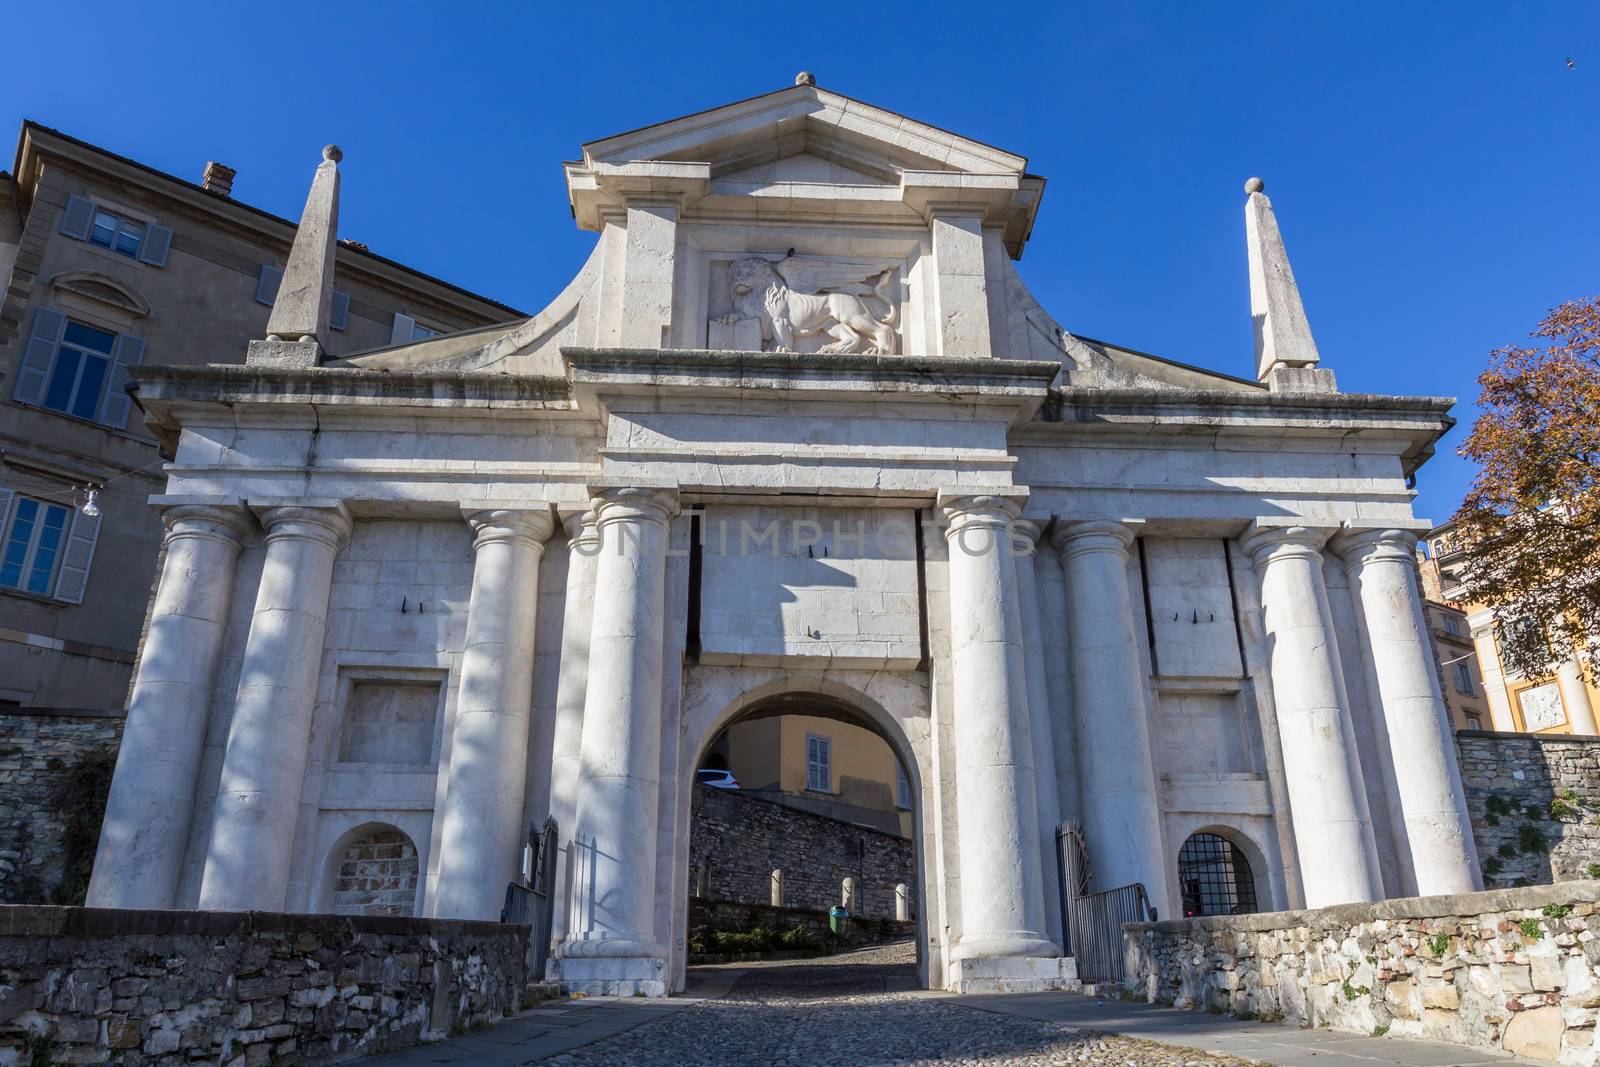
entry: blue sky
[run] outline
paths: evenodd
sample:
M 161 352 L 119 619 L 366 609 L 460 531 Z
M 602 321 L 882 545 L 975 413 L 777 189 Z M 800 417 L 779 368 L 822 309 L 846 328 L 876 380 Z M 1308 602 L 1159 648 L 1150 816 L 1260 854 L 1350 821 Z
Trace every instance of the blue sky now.
M 1600 4 L 1189 3 L 1024 5 L 648 4 L 281 3 L 177 6 L 94 2 L 20 6 L 10 25 L 35 46 L 10 50 L 0 123 L 32 118 L 195 181 L 209 158 L 237 167 L 236 197 L 284 215 L 297 215 L 322 143 L 336 140 L 345 150 L 341 236 L 529 311 L 538 311 L 578 269 L 595 238 L 571 224 L 559 165 L 585 141 L 784 86 L 805 68 L 825 87 L 1024 154 L 1050 184 L 1020 271 L 1040 301 L 1071 331 L 1244 376 L 1253 374 L 1241 184 L 1258 173 L 1274 201 L 1324 362 L 1345 390 L 1458 396 L 1460 424 L 1420 476 L 1419 515 L 1444 520 L 1472 477 L 1453 452 L 1474 415 L 1475 379 L 1491 347 L 1520 340 L 1555 303 L 1600 292 L 1600 137 Z

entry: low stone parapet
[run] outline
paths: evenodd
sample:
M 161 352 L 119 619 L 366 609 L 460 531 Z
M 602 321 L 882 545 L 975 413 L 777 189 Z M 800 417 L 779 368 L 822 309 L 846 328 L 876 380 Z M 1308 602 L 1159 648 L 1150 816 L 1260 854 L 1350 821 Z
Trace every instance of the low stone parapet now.
M 326 1063 L 413 1044 L 491 1023 L 521 1008 L 527 991 L 528 928 L 493 923 L 389 917 L 120 910 L 27 906 L 0 906 L 0 1067 L 13 1064 L 114 1062 L 131 1065 L 188 1061 L 249 1067 L 270 1062 Z
M 1400 899 L 1311 910 L 1127 924 L 1124 933 L 1128 988 L 1154 1002 L 1353 1032 L 1423 1038 L 1503 1051 L 1532 1059 L 1588 1066 L 1600 1061 L 1595 1042 L 1600 1005 L 1600 939 L 1596 911 L 1600 881 L 1589 880 L 1459 895 Z

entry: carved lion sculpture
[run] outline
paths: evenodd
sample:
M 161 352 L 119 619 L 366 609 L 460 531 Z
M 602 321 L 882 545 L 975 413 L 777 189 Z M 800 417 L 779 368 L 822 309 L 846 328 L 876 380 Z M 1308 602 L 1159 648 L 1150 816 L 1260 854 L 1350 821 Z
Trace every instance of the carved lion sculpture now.
M 819 350 L 825 353 L 895 354 L 897 303 L 891 294 L 893 270 L 865 273 L 860 268 L 792 256 L 776 263 L 760 257 L 748 257 L 731 264 L 730 281 L 735 311 L 717 320 L 726 326 L 745 318 L 760 320 L 763 347 L 770 341 L 775 351 L 794 351 L 794 340 L 824 332 L 834 339 Z

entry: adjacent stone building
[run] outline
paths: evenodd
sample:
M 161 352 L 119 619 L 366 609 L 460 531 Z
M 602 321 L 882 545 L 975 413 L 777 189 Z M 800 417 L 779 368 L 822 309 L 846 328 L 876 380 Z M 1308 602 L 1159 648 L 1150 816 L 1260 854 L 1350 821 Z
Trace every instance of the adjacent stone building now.
M 1094 890 L 1141 883 L 1164 916 L 1224 888 L 1266 910 L 1476 889 L 1480 876 L 1412 557 L 1418 531 L 1409 481 L 1449 423 L 1450 400 L 1342 393 L 1319 360 L 1269 200 L 1252 180 L 1244 203 L 1257 365 L 1243 378 L 1076 337 L 1037 303 L 1017 271 L 1046 185 L 1021 156 L 822 89 L 804 74 L 791 88 L 589 143 L 565 171 L 574 220 L 598 236 L 592 256 L 549 308 L 522 322 L 339 358 L 330 348 L 338 153 L 320 164 L 270 323 L 242 366 L 143 365 L 132 372 L 149 425 L 174 457 L 157 505 L 170 532 L 91 886 L 91 904 L 124 907 L 332 911 L 352 845 L 397 830 L 417 850 L 417 914 L 492 919 L 517 878 L 528 830 L 554 817 L 562 843 L 552 975 L 570 989 L 660 994 L 682 985 L 694 769 L 724 728 L 803 696 L 839 707 L 886 739 L 910 779 L 921 971 L 927 985 L 957 990 L 1062 986 L 1075 974 L 1062 949 L 1055 829 L 1066 818 L 1082 825 Z M 1179 858 L 1218 841 L 1229 883 L 1191 895 Z
M 247 339 L 263 335 L 295 226 L 232 196 L 233 170 L 215 162 L 208 165 L 197 185 L 29 121 L 21 129 L 13 174 L 0 174 L 0 706 L 122 710 L 164 531 L 147 499 L 164 484 L 158 447 L 126 389 L 132 368 L 144 364 L 194 366 L 241 363 Z M 338 247 L 326 348 L 341 355 L 519 318 L 513 309 L 344 242 Z

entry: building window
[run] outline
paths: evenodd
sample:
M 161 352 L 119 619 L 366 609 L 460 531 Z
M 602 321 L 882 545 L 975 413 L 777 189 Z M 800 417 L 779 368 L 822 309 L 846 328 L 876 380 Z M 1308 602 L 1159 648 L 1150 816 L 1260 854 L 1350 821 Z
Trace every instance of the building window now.
M 1183 843 L 1178 861 L 1184 917 L 1254 913 L 1258 910 L 1252 870 L 1243 852 L 1231 841 L 1217 834 L 1200 832 L 1192 835 Z
M 1455 636 L 1462 636 L 1462 631 L 1460 622 L 1455 615 L 1445 614 L 1443 623 L 1446 633 Z
M 117 215 L 97 207 L 94 214 L 89 236 L 90 242 L 112 250 L 130 258 L 138 257 L 145 230 L 144 224 Z
M 1467 730 L 1477 731 L 1482 729 L 1481 718 L 1475 715 L 1464 715 Z
M 109 373 L 117 337 L 113 333 L 69 320 L 58 347 L 43 400 L 43 407 L 87 420 L 96 419 Z
M 1475 692 L 1473 677 L 1470 665 L 1466 660 L 1456 662 L 1453 666 L 1455 686 L 1459 692 L 1472 696 Z
M 826 737 L 808 734 L 806 742 L 807 766 L 806 789 L 815 791 L 831 792 L 831 740 Z
M 411 331 L 411 336 L 412 340 L 423 340 L 437 336 L 439 331 L 414 322 Z
M 908 810 L 913 807 L 911 786 L 904 767 L 897 763 L 896 767 L 897 775 L 897 807 Z
M 17 495 L 12 502 L 10 523 L 4 533 L 4 548 L 0 555 L 0 587 L 48 596 L 53 589 L 67 528 L 68 510 L 65 506 Z

